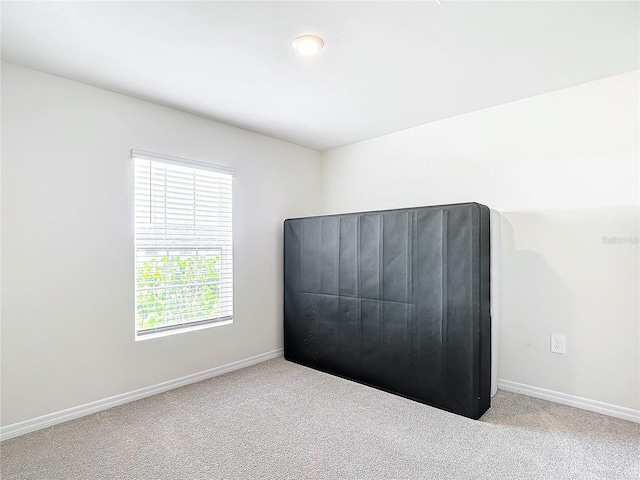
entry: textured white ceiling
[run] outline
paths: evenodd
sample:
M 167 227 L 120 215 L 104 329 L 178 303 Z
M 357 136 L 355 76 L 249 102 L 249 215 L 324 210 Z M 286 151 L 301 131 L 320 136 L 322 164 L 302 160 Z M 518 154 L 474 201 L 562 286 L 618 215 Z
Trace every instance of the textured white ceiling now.
M 410 2 L 92 2 L 2 2 L 2 54 L 3 60 L 173 107 L 322 151 L 452 116 L 637 69 L 639 65 L 639 2 L 459 2 L 426 0 Z M 317 59 L 298 58 L 290 46 L 295 37 L 309 32 L 323 37 L 326 47 Z

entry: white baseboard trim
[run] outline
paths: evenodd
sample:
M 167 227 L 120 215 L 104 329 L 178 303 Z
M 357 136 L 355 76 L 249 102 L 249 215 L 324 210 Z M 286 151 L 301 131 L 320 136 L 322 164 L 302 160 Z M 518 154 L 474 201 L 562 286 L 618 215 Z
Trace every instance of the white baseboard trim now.
M 517 393 L 558 403 L 626 420 L 638 423 L 640 423 L 640 410 L 619 406 L 568 394 L 501 379 L 498 379 L 498 388 L 505 391 Z
M 0 441 L 9 439 L 58 424 L 141 399 L 204 380 L 266 361 L 283 355 L 283 349 L 276 350 L 193 374 L 140 389 L 74 407 L 5 426 L 0 428 Z

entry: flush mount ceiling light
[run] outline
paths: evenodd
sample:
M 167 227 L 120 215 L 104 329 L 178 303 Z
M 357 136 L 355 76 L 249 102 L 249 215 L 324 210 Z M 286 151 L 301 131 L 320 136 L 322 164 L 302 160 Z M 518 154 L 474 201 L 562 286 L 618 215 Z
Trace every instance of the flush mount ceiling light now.
M 321 51 L 324 46 L 324 43 L 322 39 L 316 36 L 312 35 L 304 35 L 296 38 L 293 43 L 293 48 L 300 54 L 306 56 L 312 56 L 316 54 Z

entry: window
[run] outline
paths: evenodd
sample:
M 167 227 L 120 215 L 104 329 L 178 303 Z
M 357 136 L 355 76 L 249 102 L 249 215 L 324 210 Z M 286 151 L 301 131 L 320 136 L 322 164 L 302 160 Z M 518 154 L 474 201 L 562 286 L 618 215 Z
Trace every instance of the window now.
M 228 323 L 232 321 L 233 311 L 232 212 L 232 171 L 224 167 L 147 152 L 132 150 L 135 169 L 135 256 L 136 338 L 216 323 Z

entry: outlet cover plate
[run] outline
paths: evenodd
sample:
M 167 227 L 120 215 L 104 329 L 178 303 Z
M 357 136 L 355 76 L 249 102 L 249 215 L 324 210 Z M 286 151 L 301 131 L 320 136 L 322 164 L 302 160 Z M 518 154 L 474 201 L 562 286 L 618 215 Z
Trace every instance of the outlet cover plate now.
M 557 334 L 551 334 L 550 348 L 552 353 L 566 354 L 566 339 L 565 335 Z

